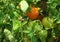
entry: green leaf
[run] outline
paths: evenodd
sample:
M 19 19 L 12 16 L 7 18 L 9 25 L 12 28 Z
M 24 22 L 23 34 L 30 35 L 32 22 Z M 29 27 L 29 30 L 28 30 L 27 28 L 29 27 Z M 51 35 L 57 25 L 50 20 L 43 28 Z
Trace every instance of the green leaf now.
M 13 12 L 15 16 L 16 17 L 20 16 L 19 15 L 16 11 L 14 12 Z
M 4 29 L 4 33 L 6 37 L 7 38 L 11 41 L 15 41 L 13 36 L 11 32 L 12 31 L 7 30 L 9 29 Z
M 12 8 L 15 8 L 15 5 L 12 3 L 10 4 Z
M 24 23 L 23 21 L 21 25 L 23 26 L 27 24 L 27 21 L 24 21 Z
M 31 39 L 32 38 L 34 34 L 34 31 L 32 29 L 28 35 Z
M 19 29 L 20 25 L 20 21 L 16 19 L 14 19 L 13 22 L 13 30 L 15 30 Z
M 58 25 L 60 23 L 60 19 L 58 19 L 57 22 Z
M 42 42 L 46 42 L 47 32 L 46 30 L 42 30 L 39 32 L 39 36 Z
M 37 42 L 37 40 L 36 36 L 34 36 L 31 38 L 31 42 Z
M 30 31 L 29 30 L 25 30 L 22 32 L 26 33 L 30 33 Z

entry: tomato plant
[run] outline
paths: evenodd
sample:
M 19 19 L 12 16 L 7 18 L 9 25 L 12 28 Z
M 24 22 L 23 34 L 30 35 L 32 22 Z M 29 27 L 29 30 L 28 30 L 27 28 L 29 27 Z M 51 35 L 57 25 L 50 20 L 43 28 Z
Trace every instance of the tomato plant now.
M 60 0 L 0 0 L 0 42 L 60 42 Z

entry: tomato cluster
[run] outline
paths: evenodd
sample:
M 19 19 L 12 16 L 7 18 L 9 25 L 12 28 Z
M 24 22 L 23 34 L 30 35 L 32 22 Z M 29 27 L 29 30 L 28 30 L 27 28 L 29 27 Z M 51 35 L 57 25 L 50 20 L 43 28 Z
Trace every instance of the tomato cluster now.
M 41 15 L 41 14 L 45 15 L 42 13 L 38 11 L 41 10 L 37 7 L 31 7 L 31 10 L 27 12 L 26 11 L 26 15 L 30 18 L 29 19 L 33 20 L 37 20 L 38 19 L 42 21 L 42 23 L 44 26 L 45 27 L 48 29 L 48 28 L 52 28 L 53 26 L 53 19 L 52 19 L 47 16 L 45 16 L 45 17 Z

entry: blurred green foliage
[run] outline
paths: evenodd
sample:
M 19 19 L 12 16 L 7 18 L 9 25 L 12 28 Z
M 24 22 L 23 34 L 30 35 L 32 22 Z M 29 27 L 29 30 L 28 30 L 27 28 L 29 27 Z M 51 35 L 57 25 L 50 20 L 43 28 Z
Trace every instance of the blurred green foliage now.
M 60 0 L 0 0 L 0 42 L 60 42 Z M 26 11 L 29 10 L 30 4 L 32 4 L 34 6 L 38 6 L 39 8 L 42 7 L 41 2 L 44 1 L 45 1 L 47 6 L 48 7 L 46 11 L 47 11 L 48 17 L 54 20 L 53 22 L 53 26 L 52 24 L 53 28 L 49 27 L 46 26 L 45 28 L 43 24 L 40 20 L 33 20 L 33 21 L 29 19 L 28 18 L 26 15 Z M 52 23 L 48 21 L 52 21 L 50 20 L 46 20 L 49 24 L 47 25 L 51 25 Z M 45 29 L 48 28 L 50 29 Z M 37 4 L 38 3 L 40 4 Z

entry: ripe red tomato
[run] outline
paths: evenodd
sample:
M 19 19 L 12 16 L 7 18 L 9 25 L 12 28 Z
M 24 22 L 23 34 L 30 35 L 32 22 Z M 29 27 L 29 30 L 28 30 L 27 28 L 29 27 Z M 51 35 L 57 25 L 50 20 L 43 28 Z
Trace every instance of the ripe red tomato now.
M 31 20 L 40 19 L 42 18 L 40 14 L 39 13 L 39 8 L 35 7 L 31 7 L 31 11 L 30 12 L 26 12 L 27 15 Z

